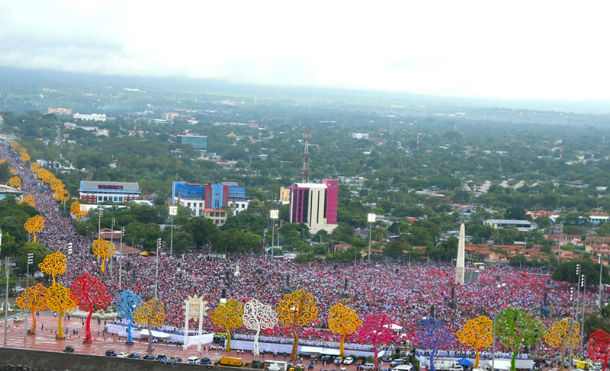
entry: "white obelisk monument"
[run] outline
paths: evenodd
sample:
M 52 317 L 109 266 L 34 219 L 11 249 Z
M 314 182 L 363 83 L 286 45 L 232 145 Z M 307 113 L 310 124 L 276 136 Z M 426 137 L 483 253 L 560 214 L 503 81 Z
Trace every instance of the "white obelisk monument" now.
M 464 223 L 461 223 L 460 228 L 458 247 L 456 266 L 455 275 L 455 285 L 464 285 L 465 261 L 465 227 Z

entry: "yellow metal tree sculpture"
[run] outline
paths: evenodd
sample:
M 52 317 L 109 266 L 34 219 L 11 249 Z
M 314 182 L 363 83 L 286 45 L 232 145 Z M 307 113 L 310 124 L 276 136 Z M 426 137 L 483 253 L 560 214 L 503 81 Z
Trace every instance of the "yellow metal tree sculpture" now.
M 548 329 L 544 338 L 545 342 L 551 346 L 559 350 L 561 357 L 561 361 L 560 370 L 563 370 L 564 359 L 566 351 L 573 349 L 579 346 L 581 338 L 580 333 L 580 324 L 576 321 L 574 321 L 570 318 L 566 318 L 562 320 L 553 322 Z
M 296 329 L 298 327 L 308 326 L 317 321 L 318 311 L 317 304 L 312 294 L 308 293 L 301 289 L 284 295 L 282 300 L 278 304 L 276 311 L 278 318 L 278 322 L 285 327 L 291 328 L 294 341 L 291 356 L 291 360 L 294 362 L 296 358 L 298 346 L 298 335 Z
M 28 334 L 35 334 L 36 326 L 36 318 L 35 313 L 45 311 L 47 308 L 47 303 L 46 298 L 48 291 L 44 285 L 39 283 L 24 290 L 22 293 L 16 300 L 18 307 L 23 310 L 30 312 L 32 317 L 32 326 L 30 330 L 28 330 Z
M 17 202 L 20 204 L 25 203 L 35 208 L 36 206 L 35 198 L 33 195 L 29 194 L 27 195 L 26 195 Z
M 33 235 L 33 242 L 37 242 L 37 237 L 36 233 L 38 233 L 42 231 L 44 227 L 44 220 L 42 216 L 38 215 L 35 216 L 28 219 L 27 219 L 24 225 L 24 229 L 29 233 Z
M 101 259 L 101 270 L 103 274 L 105 271 L 105 261 L 111 258 L 115 253 L 115 248 L 113 244 L 109 241 L 101 239 L 96 239 L 93 244 L 92 249 L 94 255 L 99 259 Z
M 47 300 L 47 306 L 50 311 L 58 313 L 58 326 L 56 338 L 59 339 L 63 339 L 64 335 L 62 323 L 64 314 L 74 310 L 77 306 L 77 301 L 70 289 L 60 284 L 55 283 L 48 288 Z
M 46 256 L 42 262 L 38 266 L 42 272 L 52 276 L 53 284 L 56 284 L 55 276 L 64 274 L 66 269 L 66 258 L 63 253 L 58 251 L 50 254 Z
M 217 326 L 225 330 L 227 337 L 226 351 L 230 351 L 231 330 L 236 329 L 242 326 L 243 306 L 242 302 L 235 299 L 230 299 L 225 303 L 221 303 L 211 312 L 209 316 L 212 322 Z
M 21 179 L 17 176 L 13 176 L 7 181 L 7 185 L 12 186 L 10 187 L 20 188 L 21 186 Z
M 341 303 L 337 303 L 330 308 L 328 323 L 329 328 L 333 334 L 341 335 L 340 348 L 340 357 L 345 357 L 344 346 L 345 337 L 354 333 L 361 326 L 362 322 L 352 308 L 346 306 Z
M 465 323 L 461 330 L 456 332 L 456 336 L 461 343 L 473 347 L 475 351 L 475 361 L 474 368 L 477 369 L 479 364 L 479 350 L 490 346 L 493 342 L 493 322 L 487 316 L 480 316 L 469 320 Z
M 160 301 L 156 297 L 142 303 L 137 308 L 133 314 L 134 321 L 141 326 L 146 326 L 149 333 L 149 343 L 147 352 L 149 353 L 153 352 L 152 337 L 152 329 L 160 327 L 165 321 L 164 303 Z
M 81 203 L 77 201 L 75 201 L 71 204 L 70 209 L 70 211 L 73 216 L 77 218 L 77 222 L 78 220 L 80 223 L 81 218 L 86 217 L 88 213 L 86 209 L 82 209 L 81 207 Z

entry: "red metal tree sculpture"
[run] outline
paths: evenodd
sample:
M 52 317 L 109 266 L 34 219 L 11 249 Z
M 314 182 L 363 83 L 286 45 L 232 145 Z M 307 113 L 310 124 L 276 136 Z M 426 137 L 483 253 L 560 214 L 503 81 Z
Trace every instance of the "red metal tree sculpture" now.
M 601 329 L 598 329 L 589 336 L 589 340 L 587 349 L 587 353 L 591 360 L 604 363 L 603 364 L 602 370 L 607 369 L 608 361 L 610 354 L 610 334 L 605 331 Z
M 360 342 L 369 343 L 374 346 L 374 364 L 377 368 L 378 356 L 378 345 L 387 344 L 395 340 L 396 337 L 394 332 L 391 327 L 392 325 L 392 320 L 386 313 L 380 313 L 376 314 L 367 314 L 367 315 L 358 333 L 358 338 Z
M 112 296 L 108 294 L 108 290 L 105 284 L 100 280 L 86 273 L 77 278 L 73 283 L 70 288 L 77 300 L 79 308 L 82 310 L 88 310 L 89 312 L 86 323 L 85 339 L 84 342 L 91 342 L 92 339 L 90 327 L 90 321 L 94 310 L 99 310 L 107 307 L 112 302 Z

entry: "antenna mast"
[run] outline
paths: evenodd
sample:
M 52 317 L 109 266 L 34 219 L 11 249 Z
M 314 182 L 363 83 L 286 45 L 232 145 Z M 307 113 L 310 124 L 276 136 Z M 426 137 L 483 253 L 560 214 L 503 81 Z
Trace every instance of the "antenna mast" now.
M 301 180 L 305 183 L 308 182 L 309 176 L 309 151 L 308 146 L 309 148 L 310 137 L 311 137 L 308 129 L 306 128 L 304 132 L 303 138 L 304 146 L 304 151 L 302 154 L 302 159 L 303 161 L 301 174 L 302 176 Z

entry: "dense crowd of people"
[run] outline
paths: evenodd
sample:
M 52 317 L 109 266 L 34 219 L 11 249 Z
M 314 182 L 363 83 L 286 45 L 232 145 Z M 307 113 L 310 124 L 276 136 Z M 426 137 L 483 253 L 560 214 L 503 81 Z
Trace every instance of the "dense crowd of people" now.
M 420 319 L 433 313 L 436 318 L 445 321 L 452 330 L 458 330 L 467 319 L 483 314 L 493 318 L 503 308 L 514 306 L 526 310 L 538 317 L 562 317 L 573 314 L 568 283 L 552 281 L 545 271 L 524 270 L 506 266 L 488 266 L 481 270 L 477 282 L 454 287 L 454 267 L 447 265 L 423 264 L 402 264 L 392 261 L 343 264 L 322 262 L 299 264 L 280 258 L 252 255 L 230 256 L 226 259 L 212 258 L 196 252 L 176 257 L 162 252 L 159 257 L 158 282 L 158 297 L 165 303 L 166 325 L 183 327 L 183 301 L 190 295 L 202 295 L 212 308 L 216 306 L 224 292 L 227 298 L 234 298 L 245 302 L 253 298 L 275 306 L 285 293 L 301 288 L 313 294 L 319 309 L 318 322 L 312 328 L 299 329 L 301 338 L 325 341 L 338 341 L 337 337 L 331 334 L 326 323 L 330 307 L 340 301 L 356 310 L 360 318 L 372 313 L 386 312 L 401 329 L 399 335 L 403 342 L 417 342 L 417 324 Z M 70 285 L 75 278 L 85 272 L 102 278 L 114 296 L 119 293 L 117 259 L 102 275 L 99 263 L 90 251 L 93 241 L 76 233 L 71 217 L 60 214 L 61 206 L 54 200 L 52 192 L 35 180 L 28 166 L 22 164 L 5 142 L 0 147 L 0 155 L 9 161 L 22 179 L 22 192 L 35 196 L 37 209 L 45 219 L 45 227 L 39 236 L 39 242 L 56 251 L 63 251 L 67 256 L 68 270 L 57 280 L 64 285 Z M 122 257 L 122 289 L 130 289 L 146 298 L 153 297 L 155 282 L 155 257 L 136 256 Z M 290 337 L 289 329 L 276 326 L 273 330 L 265 331 L 264 335 Z M 592 309 L 597 298 L 595 289 L 591 288 L 584 296 L 588 308 Z M 215 329 L 207 317 L 205 327 L 209 330 Z M 68 254 L 68 243 L 72 243 L 72 254 Z M 248 331 L 243 328 L 236 331 L 247 335 Z M 348 336 L 347 342 L 355 340 Z

